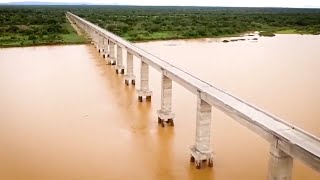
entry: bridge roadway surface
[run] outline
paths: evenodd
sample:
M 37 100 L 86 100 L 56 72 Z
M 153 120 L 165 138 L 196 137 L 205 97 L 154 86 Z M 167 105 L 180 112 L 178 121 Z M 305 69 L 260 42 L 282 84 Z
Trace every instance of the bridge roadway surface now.
M 84 24 L 98 32 L 99 34 L 121 46 L 134 55 L 141 58 L 141 60 L 145 62 L 174 81 L 187 89 L 193 93 L 200 96 L 203 100 L 222 111 L 226 114 L 267 140 L 271 143 L 276 143 L 278 148 L 291 156 L 300 160 L 305 164 L 320 173 L 320 139 L 288 123 L 283 120 L 272 115 L 226 92 L 211 85 L 163 60 L 151 54 L 116 35 L 102 28 L 69 12 L 67 14 L 72 16 Z

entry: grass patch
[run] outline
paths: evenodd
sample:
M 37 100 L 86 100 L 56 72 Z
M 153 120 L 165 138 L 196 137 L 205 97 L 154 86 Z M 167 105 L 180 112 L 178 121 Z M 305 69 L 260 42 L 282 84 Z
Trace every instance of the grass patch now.
M 276 35 L 272 32 L 268 31 L 262 31 L 264 32 L 260 32 L 259 35 L 261 36 L 272 37 Z
M 63 42 L 68 43 L 86 43 L 87 41 L 87 39 L 86 38 L 82 36 L 78 36 L 77 34 L 73 33 L 71 34 L 63 34 L 61 35 Z
M 287 30 L 282 30 L 276 31 L 276 34 L 295 34 L 300 33 L 295 29 L 285 29 Z
M 67 44 L 83 44 L 88 43 L 88 40 L 83 36 L 79 36 L 75 33 L 71 33 L 67 34 L 57 34 L 55 38 L 53 39 L 51 38 L 47 35 L 41 37 L 37 36 L 36 35 L 36 39 L 32 40 L 29 39 L 29 36 L 27 36 L 19 34 L 12 34 L 0 37 L 0 47 L 18 47 L 33 46 L 46 45 Z

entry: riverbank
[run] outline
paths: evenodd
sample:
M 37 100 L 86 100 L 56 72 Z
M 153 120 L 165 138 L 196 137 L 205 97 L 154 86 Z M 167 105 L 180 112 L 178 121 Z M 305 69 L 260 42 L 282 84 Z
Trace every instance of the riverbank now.
M 58 42 L 38 42 L 35 44 L 29 41 L 24 41 L 27 42 L 23 44 L 19 44 L 19 42 L 5 45 L 0 44 L 0 48 L 22 47 L 42 46 L 61 45 L 69 45 L 84 44 L 88 44 L 89 42 L 85 35 L 81 33 L 81 35 L 78 34 L 62 35 L 64 37 L 62 41 Z M 169 38 L 171 37 L 163 38 L 158 38 L 145 40 L 141 40 L 129 41 L 133 43 L 139 43 L 150 42 L 176 40 L 190 40 L 211 39 L 221 39 L 221 42 L 229 42 L 236 41 L 249 40 L 247 39 L 243 39 L 245 35 L 246 36 L 251 33 L 246 32 L 248 33 L 237 34 L 224 36 L 213 36 L 194 38 Z M 278 31 L 273 34 L 275 35 L 268 35 L 268 37 L 272 37 L 277 35 L 278 34 L 282 34 L 303 35 L 313 35 L 315 34 L 299 33 L 294 30 L 281 30 L 283 31 Z M 237 39 L 231 40 L 228 38 L 239 38 Z M 254 36 L 251 37 L 253 38 L 257 38 L 258 35 Z M 260 37 L 263 36 L 262 34 Z
M 4 45 L 5 46 L 1 45 L 0 44 L 0 48 L 7 48 L 22 47 L 30 47 L 45 46 L 53 46 L 62 45 L 60 46 L 67 45 L 74 45 L 89 44 L 87 41 L 86 43 L 80 42 L 55 42 L 49 43 L 50 42 L 46 43 L 32 44 L 14 45 L 16 44 Z
M 196 37 L 192 37 L 174 36 L 170 36 L 166 37 L 166 36 L 155 38 L 150 38 L 135 40 L 129 40 L 132 38 L 125 37 L 123 38 L 131 42 L 135 43 L 152 42 L 157 41 L 174 40 L 191 40 L 196 39 L 213 38 L 227 38 L 236 37 L 240 37 L 247 33 L 238 33 L 236 34 L 227 35 L 221 36 L 214 36 Z
M 210 36 L 195 38 L 194 37 L 186 38 L 187 37 L 175 38 L 167 37 L 155 39 L 149 39 L 129 41 L 133 43 L 137 43 L 152 42 L 160 41 L 179 40 L 191 40 L 210 39 L 221 39 L 222 42 L 225 39 L 234 38 L 238 38 L 239 41 L 243 40 L 244 36 L 252 36 L 252 38 L 263 37 L 273 37 L 277 35 L 283 34 L 300 35 L 319 35 L 305 32 L 301 32 L 294 30 L 281 30 L 280 31 L 261 33 L 259 36 L 259 33 L 254 33 L 256 34 L 254 35 L 251 34 L 255 34 L 252 32 L 247 32 L 229 35 L 221 36 Z
M 271 30 L 269 29 L 267 30 L 247 31 L 246 32 L 231 34 L 227 35 L 209 36 L 193 37 L 189 37 L 177 36 L 178 38 L 170 36 L 164 36 L 160 37 L 154 36 L 147 37 L 144 39 L 134 40 L 131 42 L 148 42 L 152 41 L 171 40 L 191 39 L 216 38 L 224 38 L 237 37 L 241 37 L 245 35 L 246 34 L 251 34 L 255 33 L 262 37 L 262 36 L 269 37 L 273 37 L 278 34 L 286 34 L 309 35 L 320 35 L 320 33 L 311 32 L 306 30 L 296 29 L 275 29 Z M 130 41 L 130 38 L 126 38 L 129 39 Z

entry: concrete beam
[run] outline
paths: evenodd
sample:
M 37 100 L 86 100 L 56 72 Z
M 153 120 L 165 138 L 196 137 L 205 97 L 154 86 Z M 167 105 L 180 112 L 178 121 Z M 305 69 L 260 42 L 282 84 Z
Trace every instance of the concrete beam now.
M 259 109 L 242 101 L 235 97 L 231 96 L 220 90 L 215 89 L 209 94 L 201 93 L 201 97 L 212 105 L 257 134 L 265 139 L 271 143 L 273 143 L 274 139 L 279 139 L 278 148 L 293 157 L 298 159 L 316 171 L 320 173 L 320 144 L 318 138 L 311 135 L 298 128 L 291 125 L 271 115 L 266 113 Z M 220 99 L 214 97 L 219 97 Z M 234 106 L 228 105 L 230 104 Z

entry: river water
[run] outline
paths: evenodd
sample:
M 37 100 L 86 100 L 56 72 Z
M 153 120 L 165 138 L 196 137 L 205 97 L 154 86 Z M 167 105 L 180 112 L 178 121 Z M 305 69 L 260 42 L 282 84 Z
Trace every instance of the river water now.
M 138 103 L 135 87 L 125 87 L 123 76 L 116 74 L 113 66 L 108 66 L 92 45 L 73 45 L 69 46 L 54 46 L 0 49 L 0 179 L 6 180 L 81 179 L 179 179 L 255 180 L 266 179 L 268 170 L 269 144 L 263 139 L 246 128 L 213 108 L 212 135 L 212 145 L 215 155 L 213 168 L 204 167 L 200 170 L 195 169 L 194 165 L 189 163 L 189 146 L 194 144 L 196 97 L 178 85 L 173 83 L 173 110 L 176 114 L 175 127 L 162 128 L 158 126 L 156 112 L 160 106 L 160 74 L 150 67 L 150 87 L 153 92 L 152 103 Z M 143 43 L 137 45 L 197 76 L 202 79 L 243 99 L 287 121 L 320 137 L 320 77 L 320 36 L 298 35 L 279 35 L 272 38 L 259 38 L 258 42 L 248 41 L 220 43 L 218 39 L 184 40 L 163 41 Z M 294 161 L 293 180 L 318 180 L 320 175 L 298 161 Z M 135 59 L 135 73 L 139 79 L 139 60 Z

